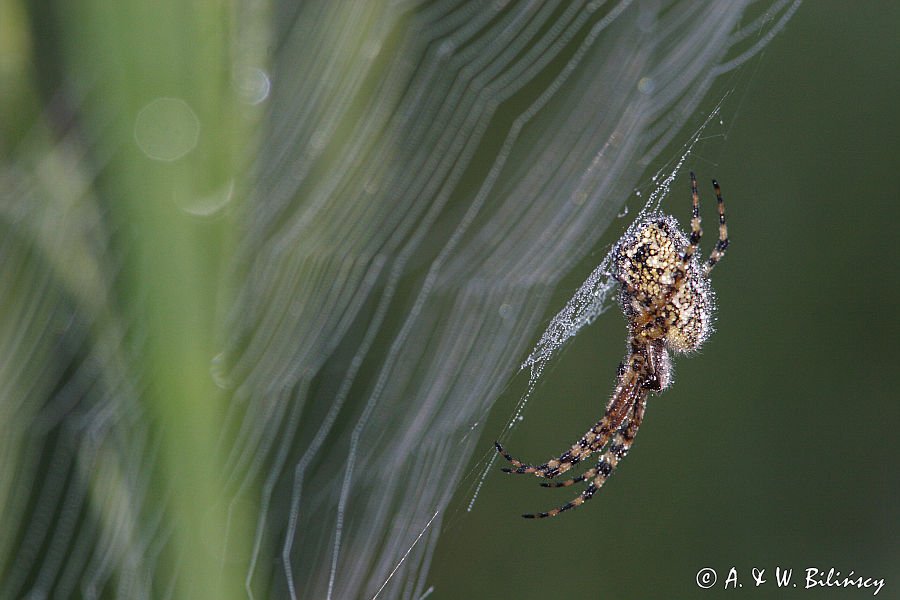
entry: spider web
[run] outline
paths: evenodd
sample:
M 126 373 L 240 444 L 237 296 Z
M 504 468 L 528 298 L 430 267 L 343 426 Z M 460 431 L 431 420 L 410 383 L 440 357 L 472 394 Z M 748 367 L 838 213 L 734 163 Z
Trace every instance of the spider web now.
M 139 156 L 129 169 L 120 157 L 134 146 L 133 127 L 118 129 L 123 116 L 103 71 L 63 66 L 78 85 L 62 90 L 0 170 L 0 307 L 0 351 L 7 360 L 0 372 L 0 531 L 0 597 L 120 597 L 421 598 L 432 593 L 426 579 L 447 506 L 477 448 L 487 414 L 535 337 L 559 279 L 594 248 L 648 167 L 693 116 L 718 75 L 746 61 L 782 27 L 798 3 L 773 2 L 740 27 L 750 3 L 472 2 L 441 0 L 435 2 L 273 3 L 274 26 L 247 4 L 231 16 L 240 26 L 225 55 L 241 57 L 238 114 L 201 115 L 198 161 L 224 147 L 228 160 L 186 172 L 207 177 L 202 193 L 178 186 L 188 175 L 178 170 L 167 199 L 184 213 L 170 224 L 210 243 L 156 248 L 176 266 L 193 263 L 206 288 L 191 288 L 209 302 L 184 320 L 186 352 L 172 370 L 186 372 L 187 391 L 159 374 L 180 355 L 157 346 L 167 317 L 181 318 L 177 303 L 162 305 L 141 280 L 178 275 L 153 269 L 152 234 L 121 214 L 122 199 L 142 200 L 163 177 L 129 180 L 125 175 L 157 173 Z M 602 263 L 524 363 L 535 376 L 560 345 L 603 311 L 611 288 Z M 93 21 L 74 15 L 65 21 L 74 40 L 92 39 Z M 242 122 L 244 137 L 216 138 L 224 122 Z M 183 486 L 188 474 L 216 474 L 197 489 Z M 219 237 L 236 240 L 211 258 L 204 252 Z

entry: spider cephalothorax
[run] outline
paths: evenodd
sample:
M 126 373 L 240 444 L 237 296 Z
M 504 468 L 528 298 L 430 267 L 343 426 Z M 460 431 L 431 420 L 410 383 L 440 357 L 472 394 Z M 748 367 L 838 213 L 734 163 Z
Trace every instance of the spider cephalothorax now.
M 532 473 L 539 477 L 554 478 L 592 454 L 606 448 L 595 467 L 576 478 L 556 483 L 542 483 L 546 487 L 566 487 L 581 481 L 590 482 L 581 495 L 565 505 L 547 512 L 522 515 L 527 518 L 549 517 L 584 503 L 603 485 L 617 464 L 628 452 L 644 415 L 648 393 L 661 391 L 671 384 L 671 366 L 670 351 L 682 353 L 697 350 L 710 334 L 714 299 L 707 275 L 725 253 L 728 243 L 723 200 L 717 181 L 713 181 L 719 213 L 719 239 L 707 262 L 701 263 L 696 253 L 702 235 L 699 213 L 699 197 L 695 176 L 691 172 L 692 212 L 690 237 L 682 232 L 674 218 L 663 214 L 648 214 L 633 224 L 613 248 L 613 275 L 621 286 L 619 301 L 628 322 L 627 355 L 618 370 L 617 384 L 603 418 L 566 452 L 540 466 L 528 465 L 512 457 L 495 441 L 496 449 L 514 466 L 503 471 L 514 473 Z

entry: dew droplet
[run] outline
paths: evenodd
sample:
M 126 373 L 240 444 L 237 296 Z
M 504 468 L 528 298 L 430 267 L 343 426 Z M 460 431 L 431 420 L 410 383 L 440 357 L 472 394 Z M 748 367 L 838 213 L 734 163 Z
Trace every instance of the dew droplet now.
M 637 88 L 643 94 L 647 95 L 651 94 L 655 91 L 656 85 L 655 80 L 649 77 L 644 77 L 639 80 Z
M 232 383 L 226 372 L 226 358 L 224 352 L 222 352 L 213 357 L 210 363 L 210 374 L 215 385 L 222 389 L 231 389 Z
M 235 73 L 234 84 L 240 99 L 247 104 L 256 105 L 261 103 L 267 99 L 270 93 L 271 87 L 271 81 L 268 74 L 263 69 L 256 67 L 245 67 L 237 69 Z
M 176 202 L 182 210 L 192 215 L 200 217 L 212 217 L 218 215 L 232 200 L 234 193 L 234 180 L 232 179 L 218 189 L 204 195 L 195 196 L 186 201 L 182 201 L 176 197 Z
M 133 134 L 136 144 L 146 156 L 154 160 L 170 162 L 180 159 L 192 150 L 197 144 L 199 138 L 200 122 L 196 114 L 186 102 L 180 98 L 160 97 L 150 102 L 140 109 L 135 119 Z

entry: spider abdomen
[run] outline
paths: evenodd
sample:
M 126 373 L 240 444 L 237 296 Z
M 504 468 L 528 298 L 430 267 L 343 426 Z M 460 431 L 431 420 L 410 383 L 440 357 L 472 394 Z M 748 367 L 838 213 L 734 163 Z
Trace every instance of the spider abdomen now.
M 640 342 L 664 341 L 666 346 L 676 352 L 690 352 L 699 348 L 711 332 L 713 305 L 712 291 L 695 255 L 685 262 L 684 249 L 689 246 L 688 237 L 680 229 L 674 218 L 666 215 L 655 214 L 638 221 L 618 243 L 615 252 L 616 277 L 622 284 L 620 303 L 629 322 L 630 334 Z
M 668 347 L 677 352 L 687 352 L 698 350 L 713 330 L 711 326 L 713 307 L 713 298 L 712 291 L 706 280 L 701 278 L 698 265 L 698 273 L 696 277 L 689 277 L 681 289 L 676 294 L 664 310 L 671 311 L 673 324 L 667 332 L 666 339 Z

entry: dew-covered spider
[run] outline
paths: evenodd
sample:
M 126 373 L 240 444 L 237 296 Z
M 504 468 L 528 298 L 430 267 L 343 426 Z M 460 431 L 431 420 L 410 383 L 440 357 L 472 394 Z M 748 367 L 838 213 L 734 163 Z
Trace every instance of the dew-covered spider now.
M 543 487 L 567 487 L 582 481 L 590 481 L 581 495 L 562 506 L 546 512 L 521 515 L 526 518 L 550 517 L 583 504 L 597 492 L 629 450 L 644 416 L 648 393 L 664 391 L 671 383 L 671 360 L 669 352 L 686 353 L 699 349 L 710 334 L 714 299 L 708 276 L 729 246 L 723 201 L 718 183 L 712 180 L 717 200 L 719 223 L 719 237 L 715 248 L 704 264 L 696 254 L 702 233 L 699 212 L 699 197 L 695 175 L 691 172 L 692 213 L 690 237 L 683 233 L 674 217 L 658 213 L 649 214 L 635 222 L 612 249 L 613 275 L 620 284 L 619 302 L 628 322 L 627 356 L 618 369 L 617 383 L 603 416 L 578 442 L 558 457 L 538 466 L 528 465 L 512 457 L 495 441 L 497 451 L 515 467 L 503 469 L 506 473 L 531 474 L 544 478 L 555 478 L 592 454 L 603 450 L 597 465 L 579 476 L 562 482 L 542 483 Z

